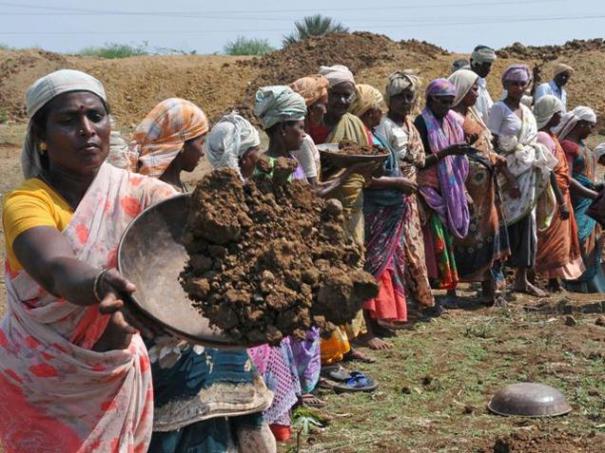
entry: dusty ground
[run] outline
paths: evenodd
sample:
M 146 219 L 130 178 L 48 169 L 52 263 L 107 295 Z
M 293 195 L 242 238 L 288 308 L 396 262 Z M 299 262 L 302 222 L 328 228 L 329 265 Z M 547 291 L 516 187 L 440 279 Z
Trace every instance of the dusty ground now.
M 469 304 L 466 309 L 452 310 L 440 318 L 417 323 L 393 340 L 394 350 L 376 355 L 377 364 L 357 366 L 381 382 L 378 391 L 373 394 L 326 395 L 330 413 L 334 418 L 327 429 L 302 439 L 303 451 L 372 452 L 545 452 L 556 453 L 605 451 L 605 354 L 605 328 L 594 324 L 605 308 L 602 296 L 587 296 L 567 294 L 540 300 L 521 298 L 502 309 L 483 309 Z M 485 407 L 492 394 L 503 385 L 524 381 L 542 382 L 555 386 L 565 394 L 573 408 L 571 415 L 550 419 L 507 418 L 491 415 Z M 576 324 L 570 327 L 565 323 L 568 316 L 572 316 Z

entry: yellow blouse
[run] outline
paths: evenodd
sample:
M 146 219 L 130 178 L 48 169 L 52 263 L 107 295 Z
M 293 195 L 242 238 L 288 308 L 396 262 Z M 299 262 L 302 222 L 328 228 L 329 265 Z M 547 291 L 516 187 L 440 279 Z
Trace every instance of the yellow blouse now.
M 10 271 L 15 272 L 21 271 L 22 267 L 15 255 L 13 249 L 13 243 L 20 234 L 34 227 L 43 226 L 55 227 L 60 231 L 64 230 L 70 223 L 74 213 L 70 205 L 56 192 L 40 179 L 33 178 L 27 180 L 19 187 L 6 195 L 3 205 L 3 224 L 6 246 L 6 256 Z

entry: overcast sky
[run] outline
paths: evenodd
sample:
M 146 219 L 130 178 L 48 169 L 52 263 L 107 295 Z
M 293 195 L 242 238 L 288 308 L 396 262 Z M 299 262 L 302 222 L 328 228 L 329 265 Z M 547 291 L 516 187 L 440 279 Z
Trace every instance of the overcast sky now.
M 83 2 L 79 0 L 0 0 L 0 43 L 15 47 L 40 47 L 51 51 L 73 52 L 83 47 L 113 42 L 138 45 L 146 41 L 150 48 L 177 49 L 205 54 L 223 51 L 224 44 L 240 35 L 268 39 L 273 46 L 280 47 L 282 35 L 292 32 L 294 22 L 307 15 L 319 13 L 332 17 L 353 30 L 363 30 L 385 34 L 396 40 L 414 38 L 431 42 L 452 51 L 468 52 L 479 43 L 499 48 L 517 41 L 532 45 L 559 44 L 571 39 L 584 39 L 605 37 L 605 0 L 347 0 L 307 0 L 300 2 L 277 0 L 250 1 L 240 0 L 203 1 L 199 0 L 107 0 L 96 2 Z

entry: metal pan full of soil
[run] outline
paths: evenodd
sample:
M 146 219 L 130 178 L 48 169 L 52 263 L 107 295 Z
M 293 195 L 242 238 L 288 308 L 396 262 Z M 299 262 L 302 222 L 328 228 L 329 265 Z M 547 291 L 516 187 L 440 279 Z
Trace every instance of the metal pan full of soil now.
M 182 237 L 186 222 L 188 194 L 183 194 L 163 201 L 145 210 L 130 224 L 120 241 L 118 252 L 118 268 L 124 276 L 136 285 L 137 290 L 131 298 L 132 305 L 139 316 L 157 323 L 171 334 L 197 344 L 213 347 L 230 348 L 236 347 L 233 341 L 218 329 L 211 326 L 208 320 L 192 304 L 179 282 L 179 277 L 188 259 L 188 255 L 182 243 Z

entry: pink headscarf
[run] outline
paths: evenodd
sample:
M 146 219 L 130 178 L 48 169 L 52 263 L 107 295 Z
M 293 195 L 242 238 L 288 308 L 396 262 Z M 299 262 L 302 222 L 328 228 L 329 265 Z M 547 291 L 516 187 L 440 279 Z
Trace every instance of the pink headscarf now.
M 508 81 L 529 83 L 532 77 L 531 71 L 527 65 L 523 64 L 513 64 L 508 67 L 504 72 L 502 76 L 502 83 L 504 84 Z
M 455 97 L 456 93 L 456 89 L 453 83 L 446 79 L 441 78 L 432 81 L 427 87 L 426 92 L 426 97 L 433 96 L 450 96 Z

